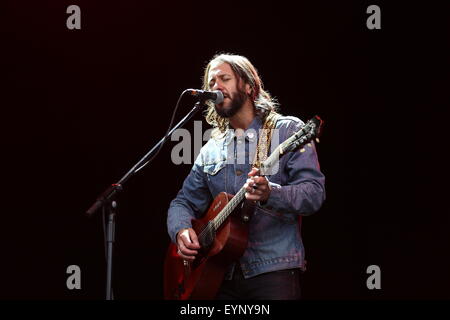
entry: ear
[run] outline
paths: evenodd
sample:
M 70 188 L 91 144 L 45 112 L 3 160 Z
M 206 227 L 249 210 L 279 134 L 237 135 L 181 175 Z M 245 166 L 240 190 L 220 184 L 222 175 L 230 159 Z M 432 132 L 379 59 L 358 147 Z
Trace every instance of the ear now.
M 246 83 L 245 88 L 247 95 L 251 96 L 252 92 L 252 89 L 250 85 L 248 83 L 247 85 Z

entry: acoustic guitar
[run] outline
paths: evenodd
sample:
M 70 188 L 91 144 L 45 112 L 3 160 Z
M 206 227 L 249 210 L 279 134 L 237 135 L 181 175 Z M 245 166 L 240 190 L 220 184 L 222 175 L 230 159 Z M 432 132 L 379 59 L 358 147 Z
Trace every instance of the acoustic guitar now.
M 175 243 L 170 244 L 166 254 L 164 265 L 164 297 L 168 300 L 181 300 L 194 299 L 199 300 L 214 299 L 220 287 L 227 269 L 231 263 L 238 260 L 243 254 L 247 246 L 248 232 L 248 227 L 255 205 L 253 201 L 244 200 L 246 191 L 243 186 L 235 196 L 222 192 L 216 196 L 205 215 L 200 219 L 192 219 L 192 226 L 198 237 L 200 248 L 194 261 L 188 261 L 181 258 L 177 253 L 178 249 Z M 282 156 L 288 152 L 301 148 L 300 152 L 304 151 L 303 147 L 314 138 L 318 141 L 324 122 L 316 115 L 290 137 L 277 147 L 267 159 L 260 164 L 259 175 L 264 176 L 270 175 L 272 170 Z

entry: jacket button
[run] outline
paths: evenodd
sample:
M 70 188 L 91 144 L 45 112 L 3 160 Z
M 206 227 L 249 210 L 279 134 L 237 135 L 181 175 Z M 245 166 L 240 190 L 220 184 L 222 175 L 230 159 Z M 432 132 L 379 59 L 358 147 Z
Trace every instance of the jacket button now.
M 243 172 L 240 170 L 236 170 L 236 175 L 238 176 L 242 175 Z

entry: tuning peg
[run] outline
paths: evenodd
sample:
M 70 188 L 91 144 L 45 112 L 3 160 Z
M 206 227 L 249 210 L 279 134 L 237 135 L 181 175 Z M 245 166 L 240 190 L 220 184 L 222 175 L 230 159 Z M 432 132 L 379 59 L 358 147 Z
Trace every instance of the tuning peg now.
M 320 142 L 319 138 L 315 138 L 315 140 L 317 143 L 321 143 Z
M 301 148 L 300 151 L 302 153 L 306 151 L 305 148 Z

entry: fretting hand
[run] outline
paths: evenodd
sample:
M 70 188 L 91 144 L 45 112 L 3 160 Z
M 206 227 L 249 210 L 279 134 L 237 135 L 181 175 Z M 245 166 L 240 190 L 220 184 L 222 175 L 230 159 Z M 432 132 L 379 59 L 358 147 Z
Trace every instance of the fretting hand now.
M 264 202 L 269 198 L 271 190 L 269 183 L 266 177 L 262 176 L 262 177 L 258 175 L 260 170 L 256 168 L 252 168 L 252 170 L 248 174 L 249 178 L 244 186 L 246 190 L 245 197 L 249 200 Z

